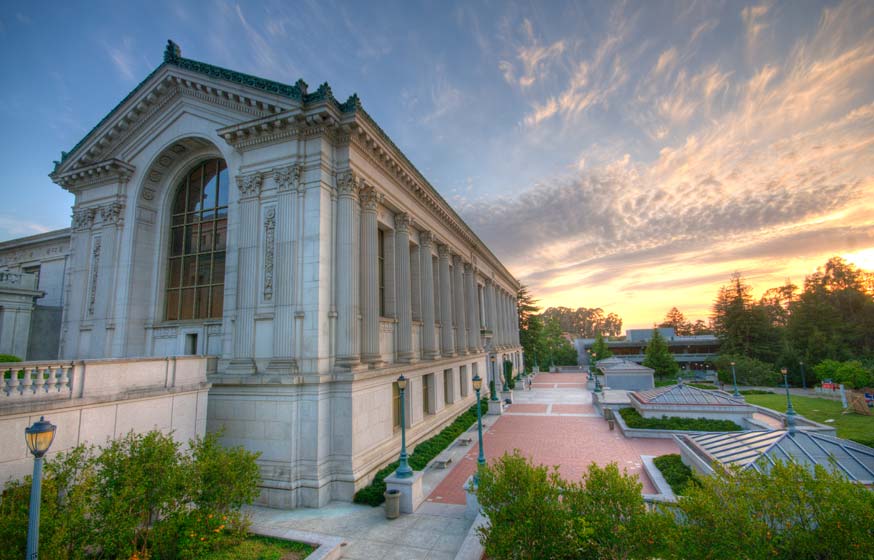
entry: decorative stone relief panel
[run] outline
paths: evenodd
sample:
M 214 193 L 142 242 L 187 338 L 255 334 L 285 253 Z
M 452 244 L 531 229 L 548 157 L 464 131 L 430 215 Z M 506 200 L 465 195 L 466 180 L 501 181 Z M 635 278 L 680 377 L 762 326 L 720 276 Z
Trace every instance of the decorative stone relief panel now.
M 154 338 L 176 338 L 178 329 L 175 327 L 160 327 L 152 329 L 152 334 Z
M 92 248 L 91 263 L 91 271 L 89 285 L 89 296 L 87 313 L 91 318 L 94 314 L 99 275 L 99 267 L 101 252 L 101 244 L 102 246 L 101 236 L 94 236 Z
M 264 285 L 263 292 L 264 300 L 272 300 L 273 288 L 274 253 L 275 249 L 275 216 L 276 212 L 274 207 L 270 207 L 266 209 L 264 223 Z
M 302 166 L 299 164 L 295 164 L 275 169 L 273 177 L 278 190 L 281 192 L 298 190 L 300 185 L 302 170 Z

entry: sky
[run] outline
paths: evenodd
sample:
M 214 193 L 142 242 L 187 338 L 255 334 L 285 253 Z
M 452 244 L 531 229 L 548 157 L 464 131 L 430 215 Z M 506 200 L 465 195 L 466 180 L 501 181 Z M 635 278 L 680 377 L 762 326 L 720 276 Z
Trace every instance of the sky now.
M 0 115 L 6 131 L 0 140 L 0 241 L 69 226 L 73 198 L 47 178 L 61 150 L 69 150 L 161 61 L 166 39 L 173 38 L 186 57 L 288 83 L 304 78 L 313 89 L 326 80 L 340 100 L 357 91 L 365 108 L 518 279 L 528 286 L 542 306 L 599 307 L 622 316 L 627 328 L 652 326 L 674 305 L 692 319 L 707 318 L 718 288 L 739 271 L 758 294 L 789 279 L 798 284 L 832 255 L 841 255 L 862 268 L 874 269 L 874 2 L 567 2 L 372 2 L 293 1 L 7 2 L 0 0 Z

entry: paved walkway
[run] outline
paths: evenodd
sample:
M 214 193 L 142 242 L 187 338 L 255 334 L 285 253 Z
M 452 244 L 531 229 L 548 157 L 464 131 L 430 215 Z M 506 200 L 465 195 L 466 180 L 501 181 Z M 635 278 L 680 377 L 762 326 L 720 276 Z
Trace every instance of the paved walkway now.
M 603 465 L 613 462 L 639 476 L 645 493 L 657 493 L 643 470 L 640 455 L 660 455 L 680 452 L 673 440 L 641 439 L 626 439 L 618 430 L 610 431 L 607 423 L 593 410 L 590 392 L 584 389 L 585 374 L 538 374 L 533 381 L 531 391 L 515 390 L 513 403 L 484 433 L 485 455 L 489 460 L 517 449 L 538 463 L 551 466 L 557 465 L 563 478 L 578 480 L 591 461 Z M 427 500 L 434 503 L 465 504 L 465 496 L 462 486 L 465 480 L 475 471 L 478 449 L 475 443 L 454 468 L 429 495 Z
M 443 453 L 452 459 L 449 469 L 427 468 L 423 477 L 423 489 L 427 499 L 415 513 L 392 520 L 385 520 L 383 508 L 336 502 L 319 509 L 280 510 L 261 507 L 250 507 L 254 529 L 269 533 L 293 530 L 338 537 L 343 540 L 342 557 L 352 559 L 393 560 L 447 560 L 455 557 L 474 520 L 465 518 L 465 496 L 462 485 L 475 470 L 478 451 L 476 424 L 464 435 L 474 442 L 468 446 L 455 444 Z M 536 375 L 530 391 L 517 389 L 514 394 L 515 402 L 507 408 L 502 416 L 483 416 L 486 459 L 493 459 L 517 448 L 538 463 L 558 466 L 563 478 L 577 480 L 592 461 L 602 465 L 613 461 L 641 478 L 644 493 L 655 493 L 655 489 L 642 470 L 640 455 L 659 455 L 679 452 L 673 440 L 625 439 L 618 430 L 610 431 L 607 423 L 593 410 L 590 392 L 585 389 L 585 374 L 572 373 Z

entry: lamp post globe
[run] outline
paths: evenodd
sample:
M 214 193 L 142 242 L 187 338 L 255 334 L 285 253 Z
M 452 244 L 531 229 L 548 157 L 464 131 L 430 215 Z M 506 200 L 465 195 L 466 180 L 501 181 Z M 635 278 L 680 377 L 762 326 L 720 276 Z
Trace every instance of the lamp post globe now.
M 400 418 L 402 441 L 402 445 L 399 460 L 399 465 L 395 473 L 398 478 L 407 478 L 412 476 L 413 472 L 408 463 L 408 455 L 406 450 L 405 431 L 405 391 L 408 381 L 402 374 L 397 381 L 400 397 Z
M 477 373 L 472 380 L 474 391 L 475 389 L 477 403 L 476 407 L 477 411 L 478 439 L 479 450 L 477 459 L 478 467 L 477 473 L 474 474 L 474 481 L 478 486 L 478 471 L 480 466 L 484 466 L 486 463 L 484 454 L 483 443 L 482 421 L 481 414 L 481 406 L 480 391 L 482 387 L 482 380 Z
M 38 559 L 39 521 L 40 513 L 42 464 L 43 458 L 53 443 L 57 427 L 41 417 L 40 420 L 25 429 L 25 439 L 28 449 L 34 457 L 34 465 L 31 491 L 27 540 L 27 550 L 26 559 L 31 560 Z

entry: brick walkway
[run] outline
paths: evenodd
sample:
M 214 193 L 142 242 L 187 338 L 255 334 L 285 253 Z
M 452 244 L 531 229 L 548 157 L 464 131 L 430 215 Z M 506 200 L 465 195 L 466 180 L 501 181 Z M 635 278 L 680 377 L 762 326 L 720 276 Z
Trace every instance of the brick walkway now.
M 583 388 L 585 374 L 538 374 L 530 391 L 516 390 L 514 396 L 515 402 L 484 434 L 485 453 L 487 461 L 517 449 L 537 463 L 558 467 L 562 477 L 577 481 L 592 461 L 600 465 L 615 462 L 640 478 L 645 493 L 655 493 L 654 487 L 642 470 L 640 455 L 660 455 L 680 452 L 672 439 L 625 439 L 618 430 L 610 431 L 607 422 L 595 414 L 591 404 L 591 394 Z M 456 504 L 465 504 L 465 496 L 462 485 L 475 470 L 478 448 L 475 441 L 469 451 L 427 497 L 430 502 Z

